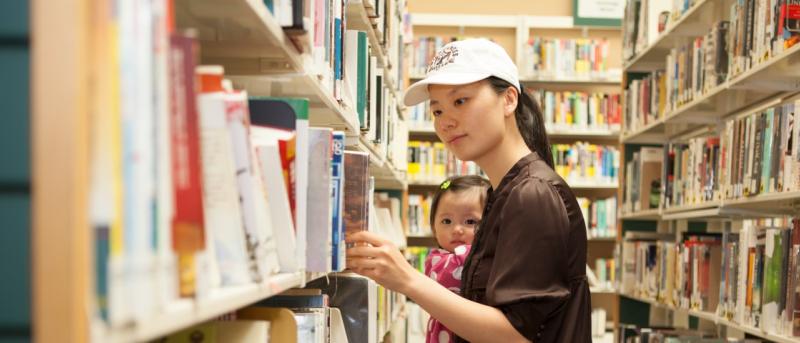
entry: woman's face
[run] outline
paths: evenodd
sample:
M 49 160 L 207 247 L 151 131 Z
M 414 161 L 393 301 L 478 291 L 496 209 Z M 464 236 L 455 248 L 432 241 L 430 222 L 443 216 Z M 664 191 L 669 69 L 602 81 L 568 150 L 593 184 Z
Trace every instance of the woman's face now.
M 499 145 L 505 132 L 504 113 L 508 107 L 504 98 L 496 93 L 486 80 L 464 85 L 430 85 L 429 89 L 431 110 L 434 118 L 434 126 L 438 137 L 457 158 L 463 161 L 474 161 L 479 159 L 492 149 Z

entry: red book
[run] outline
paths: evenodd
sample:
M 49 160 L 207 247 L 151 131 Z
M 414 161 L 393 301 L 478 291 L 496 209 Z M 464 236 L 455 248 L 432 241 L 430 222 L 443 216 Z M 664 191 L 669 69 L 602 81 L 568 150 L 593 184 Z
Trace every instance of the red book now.
M 199 120 L 196 102 L 196 87 L 194 75 L 198 46 L 195 38 L 179 34 L 173 34 L 170 39 L 170 68 L 171 114 L 170 118 L 172 167 L 175 209 L 172 226 L 173 230 L 173 248 L 180 253 L 188 253 L 204 249 L 205 238 L 204 231 L 204 215 L 202 193 L 202 165 L 200 159 L 200 145 Z

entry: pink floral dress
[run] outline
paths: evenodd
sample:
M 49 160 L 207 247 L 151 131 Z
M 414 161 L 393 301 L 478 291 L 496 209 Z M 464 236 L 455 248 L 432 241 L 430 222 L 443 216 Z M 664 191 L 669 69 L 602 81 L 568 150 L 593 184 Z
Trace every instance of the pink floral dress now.
M 453 292 L 460 294 L 461 277 L 463 266 L 471 247 L 470 245 L 463 245 L 455 248 L 453 254 L 443 249 L 432 249 L 425 262 L 425 274 Z M 437 320 L 431 317 L 428 322 L 426 338 L 426 343 L 447 343 L 454 342 L 455 336 L 450 330 Z

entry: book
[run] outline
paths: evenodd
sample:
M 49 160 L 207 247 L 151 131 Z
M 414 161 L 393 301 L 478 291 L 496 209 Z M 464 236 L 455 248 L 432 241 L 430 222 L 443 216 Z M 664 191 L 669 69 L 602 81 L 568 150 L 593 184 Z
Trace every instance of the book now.
M 344 165 L 346 177 L 344 184 L 344 196 L 343 217 L 345 232 L 351 234 L 360 231 L 367 231 L 370 216 L 369 209 L 369 155 L 366 153 L 346 150 L 344 154 Z
M 193 37 L 179 34 L 172 34 L 170 49 L 170 73 L 171 93 L 173 99 L 170 118 L 172 165 L 172 170 L 174 193 L 174 216 L 172 220 L 172 242 L 179 259 L 186 262 L 179 263 L 179 293 L 183 298 L 195 295 L 196 279 L 196 268 L 193 257 L 195 253 L 205 249 L 205 228 L 203 206 L 203 177 L 200 144 L 200 123 L 196 100 L 194 70 L 196 63 L 198 45 Z
M 301 266 L 305 265 L 306 257 L 307 227 L 308 215 L 314 215 L 308 212 L 307 197 L 309 166 L 309 100 L 304 98 L 251 97 L 249 101 L 252 112 L 259 113 L 250 117 L 254 125 L 293 131 L 295 132 L 296 155 L 295 160 L 295 183 L 291 188 L 295 196 L 295 205 L 294 218 L 297 243 L 295 251 L 297 263 Z
M 201 148 L 203 167 L 203 189 L 204 219 L 208 233 L 206 245 L 210 256 L 208 270 L 200 270 L 197 276 L 204 275 L 208 277 L 206 288 L 217 288 L 221 286 L 236 285 L 250 283 L 250 266 L 239 197 L 234 149 L 225 115 L 227 94 L 220 92 L 199 94 L 198 102 L 201 130 Z
M 331 167 L 332 173 L 331 177 L 332 185 L 332 253 L 332 271 L 342 271 L 345 267 L 344 223 L 343 219 L 345 174 L 344 160 L 345 142 L 345 134 L 341 131 L 333 131 L 333 143 Z
M 313 272 L 330 272 L 333 264 L 333 241 L 333 231 L 332 227 L 333 207 L 331 203 L 332 183 L 331 178 L 332 174 L 331 167 L 333 156 L 333 130 L 329 128 L 323 128 L 311 127 L 309 131 L 309 142 L 310 152 L 309 156 L 308 199 L 308 213 L 313 215 L 308 216 L 307 237 L 307 257 L 306 270 Z

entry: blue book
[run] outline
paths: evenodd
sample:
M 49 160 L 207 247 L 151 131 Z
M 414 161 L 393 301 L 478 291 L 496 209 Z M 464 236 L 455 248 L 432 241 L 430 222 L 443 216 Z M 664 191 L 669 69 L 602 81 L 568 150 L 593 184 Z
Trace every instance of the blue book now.
M 343 79 L 343 68 L 342 57 L 343 55 L 342 50 L 343 46 L 342 42 L 343 40 L 342 19 L 338 17 L 334 19 L 334 78 L 337 82 L 341 82 Z
M 334 131 L 333 136 L 333 154 L 331 166 L 332 171 L 332 175 L 331 179 L 332 183 L 332 238 L 332 271 L 343 271 L 345 266 L 344 253 L 345 245 L 343 241 L 343 236 L 344 226 L 342 214 L 343 205 L 344 173 L 344 160 L 345 134 L 341 131 Z

